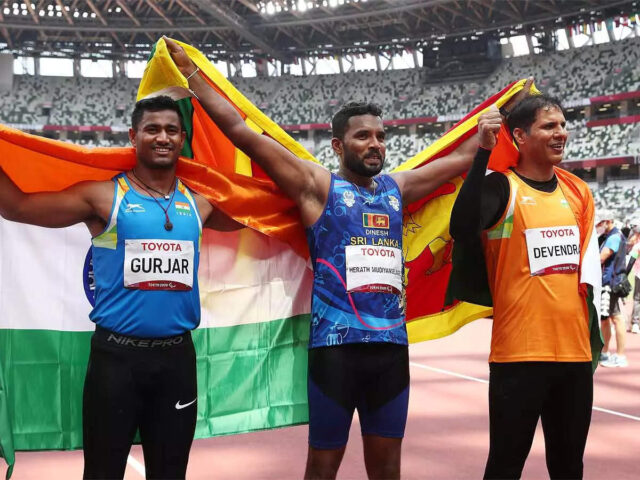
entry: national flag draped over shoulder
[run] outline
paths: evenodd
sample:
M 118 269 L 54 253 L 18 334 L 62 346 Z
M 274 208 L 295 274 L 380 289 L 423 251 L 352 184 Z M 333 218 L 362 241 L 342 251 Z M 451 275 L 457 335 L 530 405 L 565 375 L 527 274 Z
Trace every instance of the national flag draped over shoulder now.
M 210 120 L 196 100 L 188 95 L 185 78 L 177 71 L 162 39 L 156 46 L 140 84 L 139 98 L 164 92 L 179 100 L 189 137 L 178 166 L 178 175 L 191 187 L 250 229 L 225 234 L 207 231 L 204 236 L 199 276 L 202 308 L 202 325 L 193 333 L 198 355 L 199 387 L 197 437 L 243 432 L 306 422 L 306 349 L 312 278 L 304 234 L 296 208 L 253 161 L 234 147 Z M 87 318 L 91 284 L 84 258 L 91 243 L 85 227 L 51 230 L 0 221 L 0 453 L 12 464 L 14 450 L 81 448 L 81 397 L 92 325 Z M 408 206 L 405 221 L 405 252 L 407 263 L 407 317 L 411 342 L 445 335 L 487 312 L 486 308 L 462 303 L 445 308 L 444 293 L 450 270 L 451 242 L 448 232 L 448 218 L 461 178 L 453 179 L 424 201 Z M 135 154 L 132 148 L 87 148 L 26 134 L 0 125 L 0 165 L 24 191 L 57 191 L 82 180 L 105 180 L 135 164 Z M 214 88 L 232 102 L 252 129 L 270 136 L 304 160 L 315 161 L 311 155 L 237 91 L 196 48 L 181 44 Z M 475 132 L 478 114 L 492 103 L 502 105 L 524 85 L 522 80 L 485 102 L 428 149 L 406 162 L 400 169 L 415 168 L 449 152 Z
M 196 101 L 184 96 L 187 90 L 175 88 L 183 84 L 161 40 L 150 59 L 140 86 L 139 97 L 166 92 L 177 98 L 190 136 L 178 166 L 178 175 L 189 185 L 237 220 L 251 227 L 237 232 L 223 233 L 204 230 L 199 276 L 202 311 L 201 326 L 193 333 L 196 347 L 199 392 L 197 438 L 305 423 L 308 419 L 306 399 L 306 369 L 312 275 L 303 231 L 295 205 L 274 186 L 273 182 L 221 134 Z M 12 465 L 15 450 L 80 448 L 82 444 L 81 413 L 83 383 L 93 325 L 88 319 L 92 281 L 85 262 L 91 239 L 84 225 L 61 229 L 45 229 L 0 220 L 0 454 Z M 0 125 L 0 165 L 23 191 L 57 191 L 82 180 L 105 180 L 135 164 L 133 148 L 87 148 L 26 134 Z M 246 122 L 257 131 L 274 138 L 299 157 L 315 161 L 308 152 L 244 98 L 199 52 L 186 47 L 214 85 L 239 108 Z
M 492 309 L 484 304 L 461 302 L 447 302 L 446 293 L 452 268 L 453 241 L 449 233 L 449 223 L 452 207 L 463 181 L 463 177 L 457 177 L 447 182 L 427 197 L 405 207 L 403 248 L 405 262 L 406 316 L 409 339 L 411 343 L 447 336 L 473 320 L 491 315 Z M 477 132 L 478 117 L 493 104 L 500 108 L 524 87 L 526 78 L 508 86 L 488 99 L 463 118 L 438 140 L 397 168 L 396 171 L 417 168 L 452 152 L 464 141 Z M 511 149 L 512 143 L 507 137 L 508 133 L 503 126 L 499 136 L 499 142 L 490 159 L 490 168 L 500 170 L 515 164 L 517 157 Z M 534 86 L 531 91 L 537 92 Z

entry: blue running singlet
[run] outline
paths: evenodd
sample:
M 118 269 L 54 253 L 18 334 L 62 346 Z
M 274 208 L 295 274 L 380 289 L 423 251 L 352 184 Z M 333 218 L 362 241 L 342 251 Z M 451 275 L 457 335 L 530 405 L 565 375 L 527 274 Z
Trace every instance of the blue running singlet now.
M 114 178 L 115 187 L 114 198 L 109 223 L 103 232 L 92 239 L 92 254 L 95 279 L 95 306 L 90 315 L 92 321 L 107 330 L 129 336 L 151 338 L 175 336 L 196 328 L 200 321 L 200 303 L 197 277 L 202 225 L 195 200 L 187 188 L 178 179 L 173 200 L 157 199 L 164 207 L 170 202 L 168 213 L 174 228 L 168 232 L 164 227 L 166 215 L 153 198 L 139 193 L 132 188 L 124 174 L 120 174 Z
M 402 211 L 401 194 L 395 181 L 387 174 L 376 177 L 377 186 L 374 193 L 361 189 L 333 173 L 326 207 L 318 221 L 306 230 L 314 273 L 310 348 L 361 342 L 382 342 L 408 345 L 403 304 Z

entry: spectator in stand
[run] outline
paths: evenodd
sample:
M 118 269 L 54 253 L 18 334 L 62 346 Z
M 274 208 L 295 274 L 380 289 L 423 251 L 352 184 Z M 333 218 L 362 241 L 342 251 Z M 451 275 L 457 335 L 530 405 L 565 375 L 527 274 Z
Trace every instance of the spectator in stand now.
M 600 257 L 603 271 L 602 281 L 601 323 L 604 342 L 604 347 L 601 355 L 600 364 L 604 367 L 628 367 L 628 361 L 625 353 L 625 338 L 626 330 L 620 307 L 620 301 L 625 295 L 621 295 L 618 289 L 622 279 L 626 280 L 626 269 L 625 265 L 626 251 L 626 239 L 618 228 L 614 226 L 614 213 L 607 209 L 597 211 L 595 223 L 598 234 L 604 237 L 600 249 Z M 611 325 L 612 323 L 616 334 L 616 354 L 610 354 L 611 338 Z
M 633 310 L 631 322 L 630 332 L 634 334 L 640 334 L 640 262 L 637 262 L 638 255 L 640 254 L 640 221 L 637 219 L 632 219 L 630 223 L 632 230 L 628 242 L 631 246 L 630 257 L 628 262 L 626 272 L 628 276 L 633 271 L 634 277 Z

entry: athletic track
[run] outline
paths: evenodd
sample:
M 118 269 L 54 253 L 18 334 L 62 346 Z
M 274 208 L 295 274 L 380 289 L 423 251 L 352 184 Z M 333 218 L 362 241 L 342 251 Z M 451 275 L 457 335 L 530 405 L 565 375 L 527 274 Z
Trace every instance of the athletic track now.
M 487 362 L 491 321 L 481 320 L 468 325 L 452 336 L 411 346 L 411 393 L 408 425 L 403 446 L 402 478 L 407 479 L 481 479 L 488 449 Z M 594 410 L 585 457 L 585 479 L 612 479 L 619 480 L 639 478 L 640 450 L 640 335 L 627 334 L 627 351 L 631 366 L 624 369 L 607 369 L 599 367 L 595 376 Z M 275 480 L 302 479 L 307 447 L 307 427 L 303 425 L 284 429 L 194 441 L 187 479 Z M 17 480 L 65 480 L 82 478 L 82 451 L 66 452 L 18 452 L 13 478 Z M 342 479 L 366 479 L 357 418 L 352 427 L 350 440 L 338 477 Z M 548 479 L 544 459 L 544 447 L 541 430 L 540 425 L 523 474 L 523 479 Z M 141 448 L 136 445 L 132 450 L 125 478 L 131 480 L 145 478 Z M 2 464 L 0 473 L 4 477 L 5 468 Z

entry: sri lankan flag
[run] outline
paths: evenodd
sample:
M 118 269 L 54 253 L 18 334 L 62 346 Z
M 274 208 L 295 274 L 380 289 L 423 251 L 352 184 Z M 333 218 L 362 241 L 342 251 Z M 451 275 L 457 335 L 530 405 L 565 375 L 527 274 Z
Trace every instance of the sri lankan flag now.
M 383 214 L 363 213 L 363 226 L 367 228 L 385 229 L 389 230 L 389 217 L 387 214 Z
M 249 229 L 225 234 L 207 231 L 203 236 L 199 276 L 202 310 L 202 325 L 193 333 L 197 351 L 199 387 L 197 437 L 243 432 L 307 422 L 306 367 L 312 276 L 304 233 L 296 208 L 253 161 L 232 145 L 184 88 L 188 85 L 171 60 L 164 41 L 157 42 L 140 85 L 138 98 L 167 93 L 180 103 L 189 137 L 177 167 L 181 180 Z M 52 230 L 0 221 L 0 442 L 0 452 L 11 465 L 14 450 L 81 448 L 81 394 L 93 325 L 88 319 L 91 284 L 84 258 L 91 242 L 83 226 Z M 444 307 L 444 292 L 451 267 L 451 240 L 448 233 L 448 218 L 461 178 L 453 179 L 423 201 L 408 206 L 405 216 L 404 250 L 407 268 L 407 318 L 411 342 L 444 336 L 472 319 L 485 315 L 489 309 L 464 303 Z M 0 125 L 0 165 L 24 192 L 57 191 L 83 180 L 106 180 L 136 164 L 133 148 L 88 148 L 26 134 Z M 301 159 L 316 161 L 310 154 L 254 106 L 195 48 L 181 44 L 214 88 L 234 104 L 251 129 L 275 139 Z M 523 86 L 521 80 L 485 102 L 428 149 L 406 162 L 400 169 L 414 168 L 448 153 L 475 131 L 478 114 L 492 103 L 502 105 Z M 371 218 L 373 228 L 384 228 L 385 219 Z

